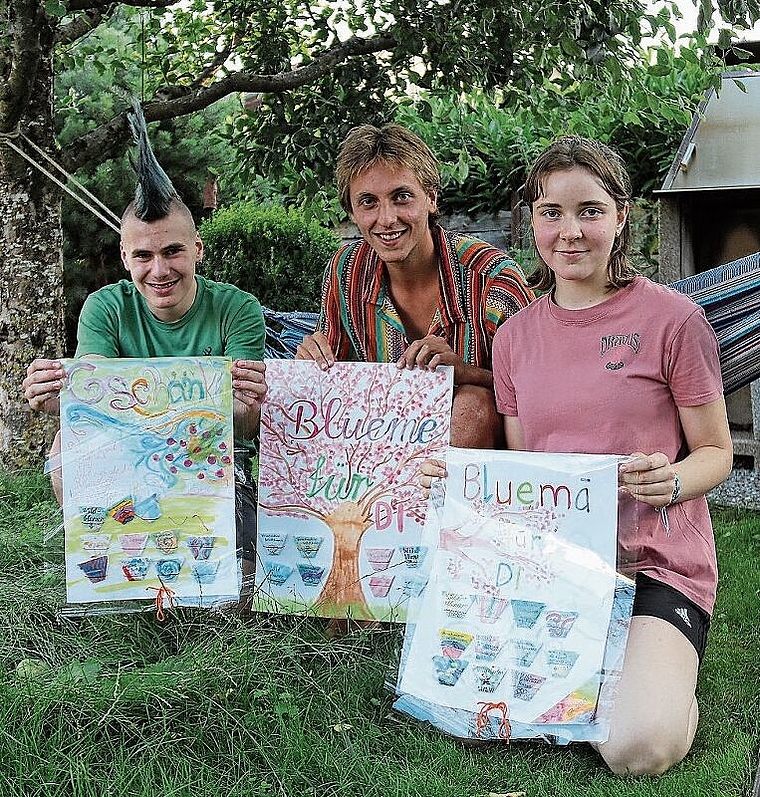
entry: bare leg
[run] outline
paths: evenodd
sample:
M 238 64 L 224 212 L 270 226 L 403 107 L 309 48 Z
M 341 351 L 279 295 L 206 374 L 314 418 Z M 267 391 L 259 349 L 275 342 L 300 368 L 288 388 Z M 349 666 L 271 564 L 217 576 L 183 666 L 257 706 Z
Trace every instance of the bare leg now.
M 616 692 L 608 742 L 598 745 L 598 751 L 613 772 L 622 775 L 660 774 L 682 760 L 692 745 L 698 721 L 698 708 L 695 693 L 698 669 L 698 656 L 693 646 L 673 625 L 659 618 L 644 616 L 634 616 L 631 623 L 622 676 Z
M 493 389 L 470 385 L 455 387 L 451 420 L 451 445 L 455 447 L 486 449 L 503 449 L 505 445 L 504 440 L 503 421 L 496 409 Z

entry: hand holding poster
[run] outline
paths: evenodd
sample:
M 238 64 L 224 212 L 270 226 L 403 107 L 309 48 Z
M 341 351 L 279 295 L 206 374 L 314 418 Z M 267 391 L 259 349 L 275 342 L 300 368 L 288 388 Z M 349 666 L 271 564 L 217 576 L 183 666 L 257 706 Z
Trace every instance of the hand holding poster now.
M 430 513 L 423 541 L 432 551 L 428 585 L 410 613 L 404 657 L 399 675 L 399 693 L 430 706 L 465 710 L 473 717 L 497 707 L 505 721 L 533 728 L 532 735 L 541 735 L 541 726 L 590 725 L 596 718 L 616 587 L 617 469 L 619 458 L 612 456 L 500 452 L 448 449 L 445 499 L 441 511 Z M 627 629 L 630 600 L 615 617 Z M 594 738 L 587 731 L 572 738 Z M 616 624 L 617 651 L 622 650 Z
M 418 464 L 428 456 L 441 455 L 448 443 L 452 389 L 452 369 L 444 368 L 431 372 L 400 370 L 395 364 L 335 363 L 326 373 L 310 361 L 267 360 L 267 397 L 262 410 L 259 476 L 259 512 L 256 579 L 260 609 L 289 613 L 305 612 L 325 616 L 403 620 L 410 595 L 423 587 L 417 574 L 427 552 L 419 540 L 426 507 L 418 483 Z
M 155 599 L 158 591 L 181 604 L 238 596 L 234 495 L 231 363 L 225 358 L 98 359 L 65 361 L 66 383 L 61 392 L 61 431 L 67 598 L 72 603 Z

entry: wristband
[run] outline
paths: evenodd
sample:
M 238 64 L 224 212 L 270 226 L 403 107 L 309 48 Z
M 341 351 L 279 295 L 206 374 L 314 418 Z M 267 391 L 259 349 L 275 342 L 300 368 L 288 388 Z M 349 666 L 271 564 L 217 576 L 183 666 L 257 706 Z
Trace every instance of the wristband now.
M 673 493 L 668 505 L 669 506 L 677 502 L 680 498 L 682 491 L 682 484 L 679 476 L 676 473 L 674 476 L 674 484 Z

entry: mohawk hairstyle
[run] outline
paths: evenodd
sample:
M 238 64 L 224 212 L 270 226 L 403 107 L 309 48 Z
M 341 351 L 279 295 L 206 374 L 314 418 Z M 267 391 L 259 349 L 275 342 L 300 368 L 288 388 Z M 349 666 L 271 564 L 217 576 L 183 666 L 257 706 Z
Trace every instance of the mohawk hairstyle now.
M 135 216 L 143 222 L 151 222 L 169 216 L 172 201 L 181 201 L 178 194 L 171 181 L 156 159 L 149 140 L 146 122 L 139 102 L 133 98 L 132 103 L 133 110 L 126 115 L 128 119 L 135 143 L 138 147 L 137 162 L 133 164 L 138 178 L 132 210 Z

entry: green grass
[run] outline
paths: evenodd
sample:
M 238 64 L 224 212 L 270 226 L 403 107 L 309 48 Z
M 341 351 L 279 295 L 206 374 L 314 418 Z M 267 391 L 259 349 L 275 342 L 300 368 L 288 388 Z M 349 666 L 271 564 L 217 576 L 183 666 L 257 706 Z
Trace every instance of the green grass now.
M 65 590 L 59 512 L 43 479 L 33 475 L 0 476 L 0 797 L 65 795 L 73 797 L 176 797 L 187 795 L 235 797 L 402 797 L 482 797 L 490 793 L 525 792 L 526 797 L 624 797 L 644 795 L 667 797 L 749 796 L 760 744 L 760 515 L 737 511 L 714 512 L 721 567 L 718 603 L 699 686 L 701 721 L 694 747 L 685 762 L 660 778 L 620 779 L 610 775 L 589 747 L 552 748 L 536 743 L 517 742 L 505 747 L 465 748 L 453 740 L 392 711 L 392 694 L 384 687 L 397 658 L 401 631 L 360 632 L 334 641 L 326 638 L 322 621 L 264 616 L 241 618 L 231 613 L 178 610 L 160 625 L 152 613 L 71 618 L 60 616 Z

